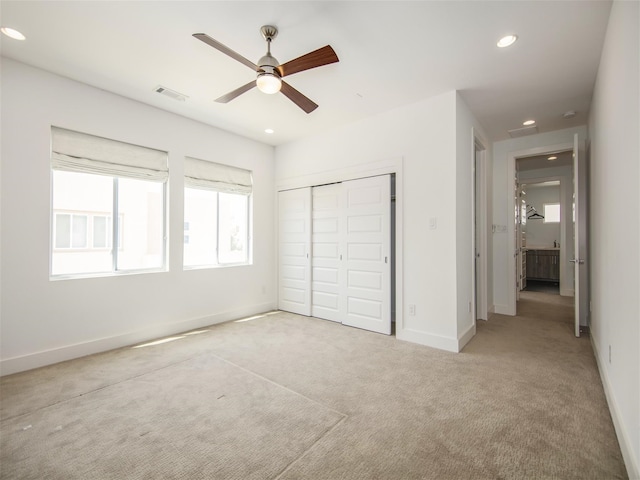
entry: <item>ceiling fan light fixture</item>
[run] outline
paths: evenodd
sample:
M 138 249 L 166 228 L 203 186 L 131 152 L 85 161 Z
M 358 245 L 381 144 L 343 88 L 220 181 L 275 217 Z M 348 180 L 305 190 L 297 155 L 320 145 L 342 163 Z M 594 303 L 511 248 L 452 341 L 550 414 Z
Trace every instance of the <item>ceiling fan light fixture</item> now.
M 274 94 L 280 91 L 282 85 L 282 81 L 277 75 L 272 73 L 265 72 L 258 75 L 256 82 L 257 88 L 262 92 L 268 94 Z

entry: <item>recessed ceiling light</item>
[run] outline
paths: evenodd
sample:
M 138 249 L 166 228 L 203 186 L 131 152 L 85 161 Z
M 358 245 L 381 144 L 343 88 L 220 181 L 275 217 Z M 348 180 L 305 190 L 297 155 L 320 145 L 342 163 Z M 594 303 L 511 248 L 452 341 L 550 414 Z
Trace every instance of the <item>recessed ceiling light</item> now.
M 557 159 L 557 156 L 551 156 L 546 159 L 549 161 L 553 161 Z
M 2 33 L 11 38 L 17 40 L 25 40 L 26 38 L 22 33 L 14 29 L 7 27 L 1 27 L 0 30 Z
M 274 132 L 274 130 L 270 128 L 268 128 L 264 130 L 265 132 L 265 133 L 269 134 L 273 134 Z
M 527 120 L 523 122 L 523 125 L 526 126 L 534 125 L 536 123 L 535 120 L 529 119 L 531 120 Z
M 497 42 L 497 46 L 500 48 L 504 48 L 509 46 L 516 42 L 517 38 L 519 38 L 515 35 L 511 34 L 503 37 Z

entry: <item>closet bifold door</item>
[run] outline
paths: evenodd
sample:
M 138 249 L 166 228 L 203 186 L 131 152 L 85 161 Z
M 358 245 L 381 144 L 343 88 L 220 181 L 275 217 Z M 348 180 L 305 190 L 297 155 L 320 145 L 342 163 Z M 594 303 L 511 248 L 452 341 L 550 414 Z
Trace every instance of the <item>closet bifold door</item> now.
M 341 323 L 343 315 L 340 287 L 344 284 L 343 271 L 341 267 L 341 233 L 343 229 L 342 222 L 342 185 L 339 183 L 313 187 L 312 192 L 312 316 Z
M 310 257 L 311 243 L 311 187 L 284 191 L 278 192 L 279 232 L 278 309 L 307 316 L 311 316 L 311 261 Z
M 391 242 L 390 229 L 390 175 L 379 176 L 349 181 L 342 183 L 344 205 L 342 211 L 344 228 L 342 232 L 342 261 L 345 281 L 341 288 L 341 299 L 343 303 L 343 324 L 385 334 L 391 334 L 391 257 L 390 246 Z

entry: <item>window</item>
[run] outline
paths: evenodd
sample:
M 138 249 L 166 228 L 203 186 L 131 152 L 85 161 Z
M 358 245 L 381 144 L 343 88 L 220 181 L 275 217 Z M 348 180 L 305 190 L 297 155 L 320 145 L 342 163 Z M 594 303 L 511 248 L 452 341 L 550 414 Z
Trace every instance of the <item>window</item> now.
M 544 223 L 560 223 L 560 203 L 553 203 L 551 204 L 544 204 Z
M 52 215 L 51 276 L 76 276 L 165 269 L 165 190 L 167 174 L 167 153 L 53 127 L 52 132 Z
M 250 234 L 249 213 L 252 188 L 251 171 L 186 157 L 185 162 L 184 236 L 184 254 L 183 263 L 185 267 L 195 267 L 246 264 L 250 262 L 249 238 Z

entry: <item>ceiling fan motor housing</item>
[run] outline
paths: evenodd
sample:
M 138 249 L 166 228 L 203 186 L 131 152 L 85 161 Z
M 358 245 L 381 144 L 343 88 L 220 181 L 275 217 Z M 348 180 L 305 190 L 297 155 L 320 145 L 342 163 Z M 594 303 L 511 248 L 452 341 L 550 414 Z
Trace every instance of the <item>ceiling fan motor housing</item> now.
M 279 62 L 269 53 L 268 53 L 259 59 L 258 64 L 258 68 L 266 73 L 277 74 L 275 75 L 281 76 L 277 68 L 279 66 Z

